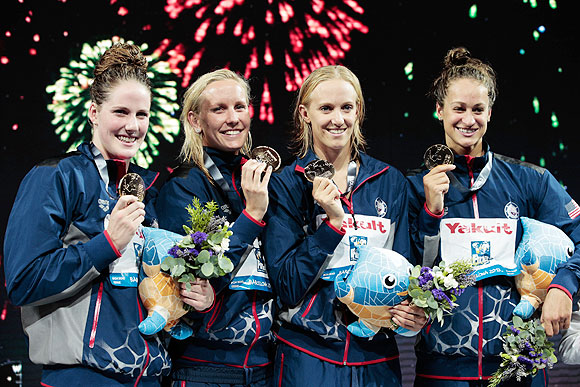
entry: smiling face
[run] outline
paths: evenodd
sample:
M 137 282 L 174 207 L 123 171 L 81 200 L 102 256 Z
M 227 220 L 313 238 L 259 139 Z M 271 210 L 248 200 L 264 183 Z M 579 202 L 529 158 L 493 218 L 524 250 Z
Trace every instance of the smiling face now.
M 151 94 L 147 87 L 135 80 L 124 80 L 119 82 L 112 88 L 105 101 L 98 107 L 93 101 L 89 108 L 89 117 L 93 125 L 93 142 L 106 159 L 129 160 L 134 157 L 141 145 L 148 130 L 151 100 Z
M 203 145 L 226 152 L 238 153 L 245 143 L 249 133 L 251 119 L 249 112 L 249 102 L 245 90 L 237 81 L 228 79 L 213 82 L 208 85 L 202 94 L 203 101 L 201 105 L 199 115 L 191 111 L 188 114 L 188 119 L 195 131 L 201 131 L 203 138 Z
M 305 122 L 311 124 L 313 139 L 313 147 L 316 154 L 328 160 L 343 152 L 351 152 L 350 146 L 353 129 L 357 119 L 357 95 L 354 88 L 350 83 L 340 79 L 332 79 L 320 83 L 311 94 L 308 103 L 299 107 L 301 115 Z
M 489 104 L 488 90 L 482 83 L 476 80 L 467 78 L 460 78 L 450 82 L 444 101 L 444 106 L 437 104 L 437 114 L 439 118 L 443 123 L 445 133 L 446 143 L 456 154 L 463 155 L 468 155 L 476 157 L 483 155 L 483 137 L 487 130 L 487 125 L 491 115 L 491 108 Z

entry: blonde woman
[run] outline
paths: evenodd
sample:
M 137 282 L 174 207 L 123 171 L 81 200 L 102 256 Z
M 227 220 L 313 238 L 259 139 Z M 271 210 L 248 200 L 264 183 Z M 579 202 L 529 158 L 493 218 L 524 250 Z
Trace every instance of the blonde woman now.
M 218 214 L 234 224 L 228 255 L 236 267 L 234 274 L 246 262 L 257 261 L 261 255 L 256 241 L 265 226 L 263 219 L 268 206 L 268 184 L 272 170 L 266 164 L 246 159 L 250 144 L 249 86 L 246 80 L 230 70 L 222 69 L 203 75 L 192 84 L 185 93 L 181 118 L 185 133 L 185 139 L 181 153 L 183 163 L 172 174 L 161 190 L 156 205 L 160 227 L 181 233 L 187 220 L 187 213 L 184 209 L 196 196 L 203 203 L 214 200 L 219 206 Z M 267 386 L 271 378 L 273 342 L 271 332 L 273 303 L 271 292 L 261 288 L 236 286 L 232 275 L 212 282 L 216 295 L 214 307 L 205 313 L 194 313 L 190 316 L 194 321 L 194 336 L 183 342 L 174 341 L 170 346 L 175 367 L 172 372 L 173 386 L 219 385 L 224 386 Z M 204 284 L 189 290 L 182 288 L 182 301 L 195 306 L 204 290 Z
M 299 92 L 294 112 L 296 160 L 273 178 L 270 185 L 271 205 L 269 221 L 264 240 L 268 271 L 281 306 L 279 317 L 280 325 L 276 332 L 278 342 L 274 381 L 277 386 L 396 386 L 401 384 L 401 373 L 393 331 L 379 331 L 371 339 L 352 336 L 345 326 L 356 320 L 345 305 L 336 299 L 332 279 L 343 261 L 351 262 L 351 254 L 357 254 L 350 241 L 356 240 L 371 246 L 390 248 L 409 257 L 409 238 L 407 224 L 407 183 L 401 173 L 391 166 L 365 154 L 361 127 L 364 117 L 364 102 L 358 78 L 344 66 L 327 66 L 315 70 L 306 78 Z M 393 320 L 399 325 L 417 332 L 426 322 L 424 312 L 405 303 L 393 308 Z M 316 176 L 312 179 L 305 171 L 307 164 L 319 159 L 321 173 L 331 164 L 336 172 L 332 178 Z

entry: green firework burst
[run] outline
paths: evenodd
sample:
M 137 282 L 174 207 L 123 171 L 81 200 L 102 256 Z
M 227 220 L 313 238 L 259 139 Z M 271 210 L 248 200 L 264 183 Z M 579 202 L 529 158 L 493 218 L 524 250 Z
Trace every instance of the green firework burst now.
M 47 109 L 55 115 L 51 123 L 56 127 L 55 133 L 64 144 L 71 150 L 75 149 L 82 141 L 90 141 L 92 137 L 92 128 L 89 122 L 87 113 L 91 102 L 89 89 L 95 67 L 101 55 L 114 43 L 125 41 L 121 39 L 99 41 L 93 46 L 87 43 L 83 44 L 79 57 L 71 59 L 69 66 L 60 68 L 60 78 L 53 84 L 46 87 L 47 93 L 54 94 L 51 102 Z M 150 126 L 146 137 L 134 161 L 142 167 L 148 167 L 159 153 L 158 149 L 161 139 L 172 144 L 179 133 L 179 121 L 176 116 L 180 106 L 177 102 L 176 77 L 171 71 L 168 62 L 160 61 L 158 56 L 154 54 L 147 57 L 149 64 L 148 73 L 152 83 L 152 102 L 150 116 Z M 146 43 L 139 47 L 144 53 L 148 48 Z

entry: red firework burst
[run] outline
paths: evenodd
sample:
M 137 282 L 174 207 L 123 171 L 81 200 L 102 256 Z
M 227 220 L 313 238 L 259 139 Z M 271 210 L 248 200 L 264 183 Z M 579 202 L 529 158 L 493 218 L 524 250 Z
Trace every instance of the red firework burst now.
M 157 49 L 157 54 L 166 55 L 173 70 L 182 77 L 182 86 L 186 88 L 199 67 L 213 68 L 219 66 L 238 71 L 248 78 L 258 74 L 263 80 L 260 100 L 259 119 L 270 123 L 274 121 L 269 80 L 266 74 L 273 74 L 274 65 L 277 72 L 283 69 L 285 89 L 290 92 L 298 89 L 307 75 L 320 66 L 340 63 L 351 47 L 351 36 L 354 31 L 366 34 L 369 28 L 356 18 L 364 13 L 364 9 L 354 0 L 275 1 L 225 0 L 213 1 L 191 0 L 167 0 L 165 10 L 172 20 L 174 31 L 191 31 L 191 34 L 165 39 Z

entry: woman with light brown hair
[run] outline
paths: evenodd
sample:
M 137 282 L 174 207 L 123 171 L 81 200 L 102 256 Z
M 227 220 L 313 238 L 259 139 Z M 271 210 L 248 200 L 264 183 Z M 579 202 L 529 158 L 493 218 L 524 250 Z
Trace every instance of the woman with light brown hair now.
M 153 184 L 159 174 L 138 167 L 130 162 L 143 142 L 149 126 L 151 98 L 150 81 L 147 74 L 147 60 L 138 47 L 132 44 L 118 43 L 104 52 L 96 66 L 94 80 L 91 85 L 91 100 L 88 116 L 93 128 L 92 142 L 80 144 L 77 151 L 40 163 L 30 171 L 21 184 L 7 227 L 4 259 L 8 294 L 13 304 L 22 306 L 22 320 L 32 362 L 43 365 L 42 386 L 155 386 L 160 384 L 161 375 L 169 373 L 170 366 L 168 355 L 157 336 L 143 337 L 137 327 L 146 314 L 138 293 L 139 252 L 145 242 L 140 226 L 152 226 L 155 222 L 153 208 L 149 205 L 156 194 Z M 120 196 L 118 184 L 127 173 L 136 173 L 144 180 L 144 202 L 132 194 Z

